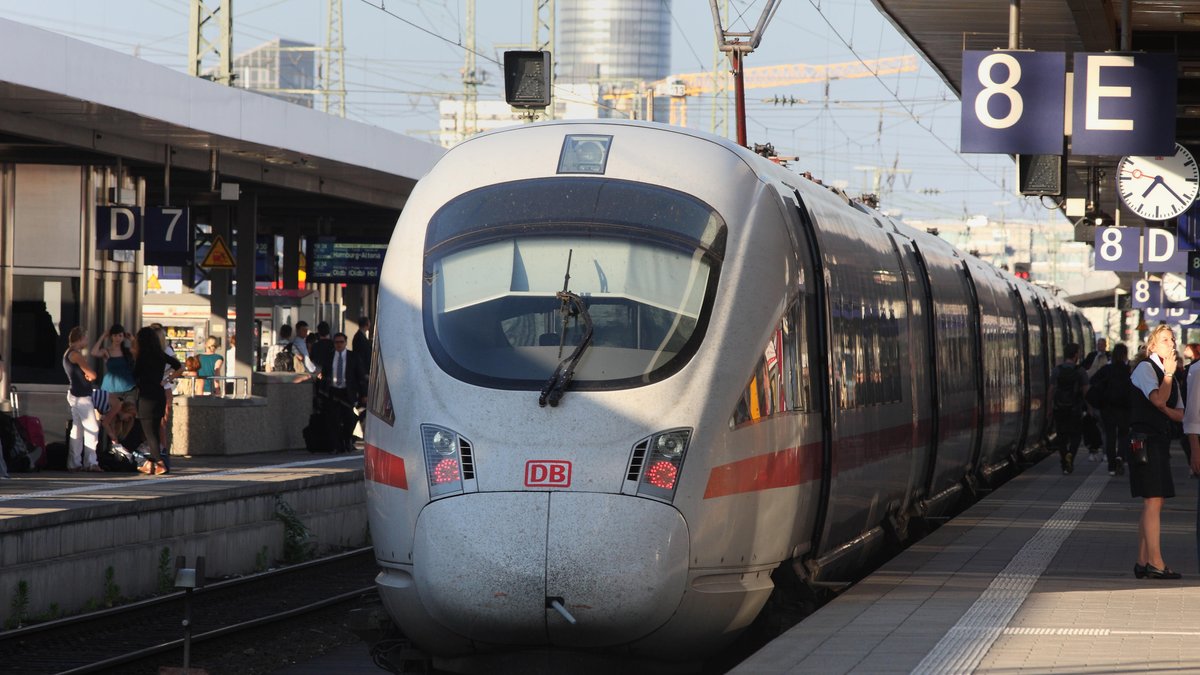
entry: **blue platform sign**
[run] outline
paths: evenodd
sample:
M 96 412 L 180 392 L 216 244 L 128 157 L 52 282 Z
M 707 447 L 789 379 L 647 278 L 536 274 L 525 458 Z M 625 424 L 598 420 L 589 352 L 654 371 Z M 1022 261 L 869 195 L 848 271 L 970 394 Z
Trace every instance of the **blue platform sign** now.
M 1142 271 L 1149 272 L 1165 272 L 1180 273 L 1186 270 L 1187 262 L 1186 238 L 1183 234 L 1179 234 L 1160 228 L 1146 228 L 1143 238 L 1142 247 Z
M 999 51 L 964 51 L 963 56 L 961 134 L 961 151 L 965 153 L 1011 153 L 1060 155 L 1064 152 L 1065 54 L 1060 52 Z
M 1144 279 L 1139 279 L 1133 282 L 1131 296 L 1131 308 L 1136 309 L 1158 308 L 1163 306 L 1162 287 L 1161 282 Z
M 144 260 L 146 264 L 156 265 L 179 266 L 187 264 L 191 257 L 191 247 L 193 239 L 189 209 L 181 207 L 160 207 L 146 207 L 144 219 Z
M 1188 267 L 1188 251 L 1193 248 L 1186 230 L 1176 233 L 1160 228 L 1144 228 L 1100 227 L 1096 229 L 1094 244 L 1095 252 L 1094 269 L 1118 272 L 1164 272 L 1183 273 Z
M 1096 270 L 1104 270 L 1120 272 L 1138 272 L 1141 259 L 1141 231 L 1136 228 L 1112 227 L 1096 227 L 1094 246 L 1095 252 L 1094 266 Z
M 1076 53 L 1074 57 L 1074 71 L 1072 105 L 1072 155 L 1127 155 L 1168 156 L 1175 152 L 1175 141 L 1177 85 L 1177 58 L 1175 54 L 1161 53 Z
M 96 246 L 98 250 L 139 250 L 142 239 L 142 213 L 140 207 L 124 206 L 101 206 L 96 209 L 96 227 L 97 239 Z

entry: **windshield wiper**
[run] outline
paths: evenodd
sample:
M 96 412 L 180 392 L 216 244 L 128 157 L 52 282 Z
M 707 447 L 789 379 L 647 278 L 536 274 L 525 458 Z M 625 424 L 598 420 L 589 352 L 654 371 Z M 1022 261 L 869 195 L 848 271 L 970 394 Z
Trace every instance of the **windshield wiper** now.
M 560 336 L 559 357 L 561 358 L 566 336 L 567 324 L 570 317 L 583 317 L 586 329 L 579 342 L 570 355 L 560 361 L 554 372 L 543 387 L 538 400 L 540 406 L 544 407 L 548 402 L 551 407 L 557 407 L 574 375 L 575 370 L 584 352 L 591 342 L 593 335 L 593 323 L 582 297 L 568 290 L 569 286 L 571 258 L 573 253 L 573 249 L 569 251 L 563 290 L 555 294 L 559 301 L 562 320 Z

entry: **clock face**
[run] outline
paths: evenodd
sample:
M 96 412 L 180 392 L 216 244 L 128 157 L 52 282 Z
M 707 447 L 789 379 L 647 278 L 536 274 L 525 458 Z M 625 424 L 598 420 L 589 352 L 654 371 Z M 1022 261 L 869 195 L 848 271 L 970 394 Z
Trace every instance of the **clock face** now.
M 1174 218 L 1188 209 L 1196 198 L 1200 185 L 1200 171 L 1193 156 L 1183 146 L 1176 144 L 1175 155 L 1166 157 L 1140 156 L 1128 156 L 1123 158 L 1118 165 L 1117 187 L 1123 203 L 1131 210 L 1145 219 L 1159 221 Z

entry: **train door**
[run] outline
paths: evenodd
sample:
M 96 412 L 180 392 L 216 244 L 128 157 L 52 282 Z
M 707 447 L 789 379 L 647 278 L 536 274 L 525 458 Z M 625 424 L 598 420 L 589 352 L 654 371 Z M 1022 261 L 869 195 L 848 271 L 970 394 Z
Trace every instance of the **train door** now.
M 906 354 L 911 374 L 908 391 L 912 405 L 912 439 L 913 459 L 909 483 L 911 487 L 910 506 L 925 498 L 924 490 L 928 483 L 927 477 L 932 467 L 935 450 L 934 440 L 937 434 L 936 365 L 932 342 L 933 329 L 930 292 L 925 264 L 912 240 L 896 231 L 890 236 L 903 268 L 908 306 L 907 330 L 910 337 Z
M 931 301 L 933 367 L 937 421 L 933 445 L 935 449 L 926 477 L 926 511 L 933 517 L 952 511 L 965 486 L 962 480 L 969 472 L 978 442 L 978 401 L 980 387 L 977 346 L 972 308 L 974 303 L 963 263 L 949 245 L 933 236 L 917 233 L 915 239 L 916 247 L 924 261 Z
M 908 388 L 911 375 L 908 360 L 908 308 L 904 272 L 888 234 L 865 213 L 816 197 L 809 205 L 818 237 L 827 303 L 829 349 L 821 355 L 829 365 L 829 433 L 822 470 L 823 496 L 810 568 L 818 578 L 829 580 L 845 579 L 851 568 L 857 568 L 886 541 L 887 532 L 899 525 L 911 496 L 914 455 L 911 439 L 914 422 Z

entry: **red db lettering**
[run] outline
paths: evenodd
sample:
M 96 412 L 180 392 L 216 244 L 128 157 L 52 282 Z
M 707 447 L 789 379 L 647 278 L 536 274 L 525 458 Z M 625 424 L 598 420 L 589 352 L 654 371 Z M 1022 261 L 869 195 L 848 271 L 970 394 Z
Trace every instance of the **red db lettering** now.
M 525 487 L 557 487 L 562 488 L 569 487 L 571 483 L 571 463 L 566 461 L 548 460 L 530 460 L 526 462 L 525 473 Z

